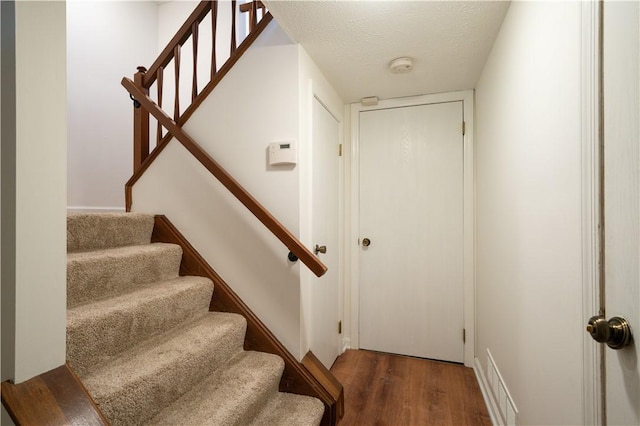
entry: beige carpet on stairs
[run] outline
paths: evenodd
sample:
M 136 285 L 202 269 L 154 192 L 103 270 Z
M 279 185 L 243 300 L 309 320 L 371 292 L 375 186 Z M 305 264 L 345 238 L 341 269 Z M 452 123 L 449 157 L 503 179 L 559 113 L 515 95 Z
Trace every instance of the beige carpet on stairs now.
M 275 355 L 242 350 L 247 321 L 240 315 L 207 311 L 214 287 L 208 278 L 178 276 L 182 252 L 180 247 L 172 244 L 150 243 L 154 220 L 153 216 L 140 214 L 69 214 L 67 222 L 68 256 L 67 283 L 67 359 L 112 425 L 318 425 L 324 412 L 324 405 L 315 398 L 277 392 L 284 362 Z

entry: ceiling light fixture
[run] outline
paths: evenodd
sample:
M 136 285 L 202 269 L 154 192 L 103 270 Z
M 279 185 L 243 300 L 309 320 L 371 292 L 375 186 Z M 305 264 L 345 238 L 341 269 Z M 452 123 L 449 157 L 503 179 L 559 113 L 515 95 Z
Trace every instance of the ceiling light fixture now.
M 393 60 L 389 63 L 389 68 L 391 72 L 397 74 L 401 74 L 410 72 L 413 68 L 414 63 L 414 59 L 410 57 L 400 57 Z

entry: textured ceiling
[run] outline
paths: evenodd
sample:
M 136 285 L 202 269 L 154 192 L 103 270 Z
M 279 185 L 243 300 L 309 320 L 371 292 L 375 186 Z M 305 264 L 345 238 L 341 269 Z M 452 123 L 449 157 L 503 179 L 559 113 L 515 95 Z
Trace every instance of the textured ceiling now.
M 509 2 L 487 1 L 345 1 L 326 0 L 306 1 L 282 1 L 266 0 L 265 3 L 279 24 L 292 39 L 303 46 L 346 102 L 355 102 L 364 97 L 377 96 L 382 99 L 474 88 L 508 8 Z M 414 70 L 407 74 L 392 74 L 388 69 L 389 61 L 402 55 L 415 58 Z

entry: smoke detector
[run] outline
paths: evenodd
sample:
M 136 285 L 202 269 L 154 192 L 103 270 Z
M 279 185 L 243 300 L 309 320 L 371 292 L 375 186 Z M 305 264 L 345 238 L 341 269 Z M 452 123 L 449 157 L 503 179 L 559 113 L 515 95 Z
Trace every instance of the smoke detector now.
M 397 74 L 401 74 L 410 72 L 413 68 L 414 63 L 414 59 L 410 57 L 400 57 L 393 60 L 389 63 L 389 68 L 391 72 Z

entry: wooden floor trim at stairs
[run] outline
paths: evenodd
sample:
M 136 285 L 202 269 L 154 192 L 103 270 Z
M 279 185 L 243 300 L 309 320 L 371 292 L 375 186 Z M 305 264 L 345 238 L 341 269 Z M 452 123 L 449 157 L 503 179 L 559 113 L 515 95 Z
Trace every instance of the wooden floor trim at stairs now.
M 341 385 L 338 393 L 335 383 L 339 383 L 328 370 L 315 369 L 313 373 L 292 355 L 249 308 L 235 293 L 230 287 L 211 267 L 168 219 L 165 215 L 157 215 L 151 242 L 161 242 L 177 244 L 183 248 L 183 256 L 179 275 L 203 276 L 212 280 L 215 287 L 210 307 L 210 311 L 237 313 L 245 317 L 247 321 L 247 329 L 244 346 L 244 350 L 252 350 L 276 354 L 284 360 L 285 366 L 279 388 L 280 391 L 316 397 L 325 404 L 325 412 L 321 425 L 336 425 L 339 418 L 340 403 L 343 399 Z
M 3 382 L 1 386 L 2 402 L 15 424 L 20 426 L 35 425 L 101 425 L 108 426 L 109 423 L 100 411 L 78 378 L 66 364 L 37 376 L 25 382 L 16 385 L 8 381 Z
M 338 419 L 341 419 L 344 415 L 344 391 L 343 386 L 337 379 L 322 363 L 315 355 L 312 351 L 309 351 L 302 360 L 302 364 L 322 385 L 330 394 L 335 401 L 337 401 L 336 406 Z

